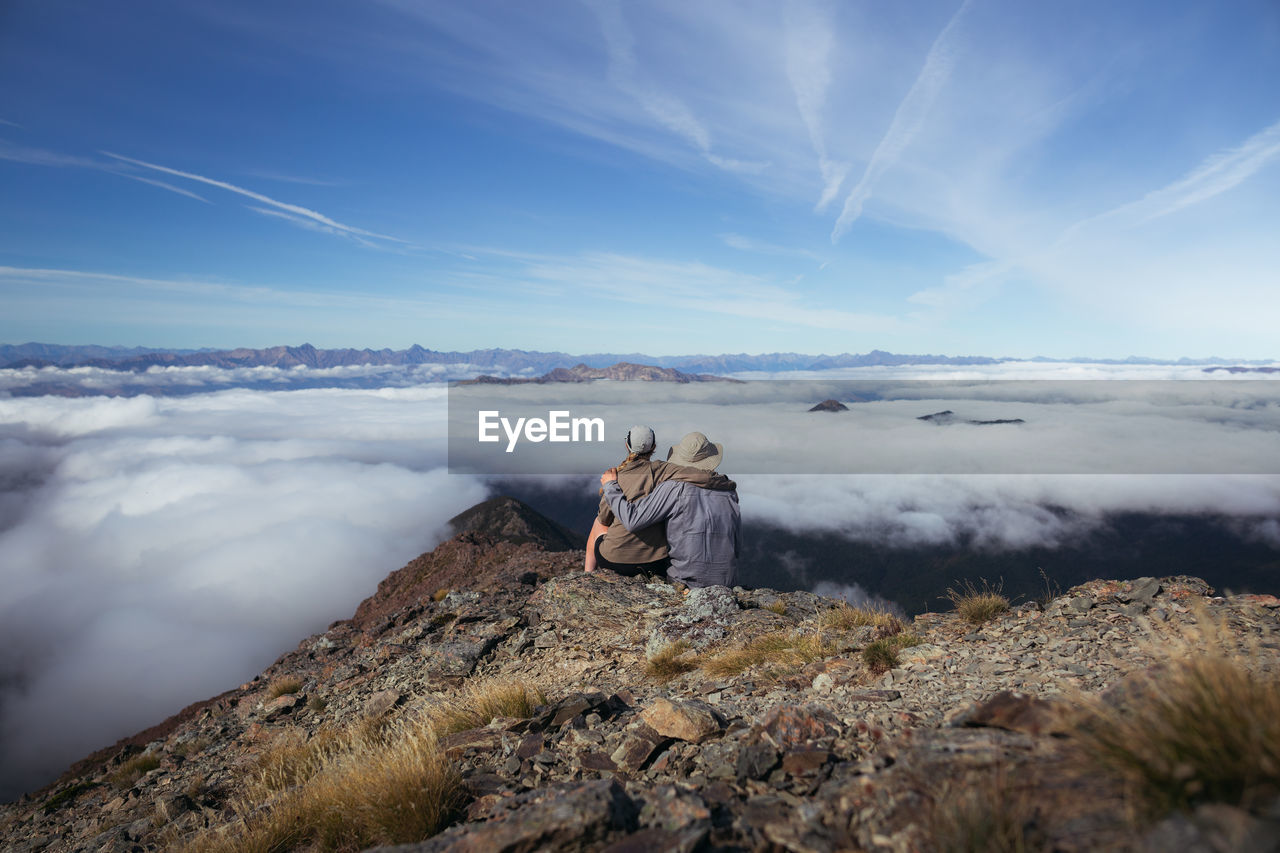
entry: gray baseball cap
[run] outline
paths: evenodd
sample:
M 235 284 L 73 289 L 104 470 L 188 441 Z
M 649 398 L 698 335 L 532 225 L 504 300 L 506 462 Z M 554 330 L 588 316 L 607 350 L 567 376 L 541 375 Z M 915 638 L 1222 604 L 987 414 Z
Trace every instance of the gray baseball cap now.
M 656 438 L 653 430 L 645 425 L 635 425 L 629 430 L 625 441 L 629 452 L 643 454 L 653 451 L 656 446 Z
M 678 445 L 669 449 L 667 460 L 674 464 L 708 470 L 714 470 L 723 459 L 723 445 L 710 442 L 704 434 L 695 431 L 685 435 Z

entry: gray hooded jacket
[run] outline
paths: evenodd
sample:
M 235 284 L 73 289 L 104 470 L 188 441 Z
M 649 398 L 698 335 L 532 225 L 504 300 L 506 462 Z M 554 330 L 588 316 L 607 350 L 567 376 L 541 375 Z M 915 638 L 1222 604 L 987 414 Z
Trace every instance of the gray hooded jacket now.
M 659 484 L 647 495 L 628 501 L 616 481 L 605 484 L 604 496 L 617 519 L 631 532 L 665 521 L 671 567 L 667 571 L 668 576 L 694 587 L 716 585 L 733 586 L 736 581 L 736 562 L 741 549 L 741 525 L 737 492 L 731 480 L 726 488 L 706 488 L 673 479 Z

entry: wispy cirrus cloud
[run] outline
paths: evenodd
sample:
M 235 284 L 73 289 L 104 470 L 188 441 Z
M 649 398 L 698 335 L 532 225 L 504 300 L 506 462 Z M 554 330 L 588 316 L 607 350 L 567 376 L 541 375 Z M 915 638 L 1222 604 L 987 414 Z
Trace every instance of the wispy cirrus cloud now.
M 208 203 L 207 199 L 191 191 L 174 186 L 168 183 L 139 175 L 118 166 L 91 158 L 64 154 L 44 149 L 16 145 L 0 140 L 0 159 L 26 164 L 59 168 L 83 168 L 101 171 L 138 181 L 203 202 Z
M 249 205 L 249 209 L 262 215 L 282 219 L 304 229 L 351 239 L 359 245 L 369 248 L 380 248 L 379 244 L 357 234 L 346 232 L 324 223 L 285 211 L 264 207 Z
M 195 294 L 234 298 L 241 301 L 259 302 L 280 294 L 270 288 L 254 287 L 196 280 L 166 279 L 92 271 L 46 268 L 26 268 L 0 265 L 0 286 L 6 285 L 67 286 L 72 285 L 96 287 L 111 286 L 127 286 L 189 294 Z
M 313 210 L 297 205 L 277 200 L 265 195 L 227 182 L 113 153 L 108 151 L 101 151 L 103 155 L 125 163 L 208 185 L 241 195 L 290 215 L 288 219 L 297 223 L 297 219 L 305 219 L 329 229 L 328 233 L 354 238 L 369 238 L 361 241 L 363 245 L 377 245 L 369 241 L 387 241 L 408 246 L 408 241 L 344 224 Z
M 1173 214 L 1236 188 L 1253 176 L 1280 154 L 1280 121 L 1276 121 L 1234 147 L 1213 153 L 1179 179 L 1147 193 L 1141 198 L 1080 221 L 1067 228 L 1058 242 L 1065 243 L 1083 230 L 1103 222 L 1122 227 L 1136 227 Z
M 662 306 L 664 311 L 693 312 L 701 315 L 756 319 L 798 327 L 864 332 L 901 332 L 905 322 L 894 316 L 826 307 L 811 307 L 813 303 L 800 292 L 759 276 L 697 262 L 667 260 L 589 251 L 572 257 L 528 257 L 523 274 L 536 280 L 556 282 L 571 288 L 574 293 L 590 293 L 622 302 Z
M 932 105 L 948 79 L 955 61 L 955 32 L 972 0 L 965 0 L 936 38 L 914 83 L 900 104 L 888 129 L 868 161 L 862 176 L 847 198 L 830 236 L 834 244 L 862 214 L 863 205 L 870 196 L 876 181 L 895 164 L 902 152 L 912 141 L 927 119 Z
M 115 173 L 127 178 L 172 192 L 209 204 L 211 203 L 202 196 L 192 191 L 177 187 L 169 183 L 151 178 L 125 172 L 117 172 Z
M 766 162 L 746 161 L 714 153 L 711 132 L 683 100 L 667 91 L 644 75 L 636 60 L 634 39 L 624 17 L 622 5 L 616 0 L 597 0 L 589 6 L 597 14 L 609 57 L 609 78 L 618 89 L 636 100 L 651 117 L 668 130 L 689 143 L 706 161 L 728 172 L 758 173 L 768 167 Z
M 134 170 L 144 169 L 208 185 L 247 197 L 269 208 L 249 206 L 256 212 L 272 215 L 303 228 L 349 239 L 366 248 L 386 248 L 386 243 L 407 247 L 412 245 L 409 241 L 342 223 L 311 209 L 278 200 L 231 183 L 105 151 L 98 152 L 110 160 L 106 161 L 77 155 L 71 155 L 40 148 L 16 145 L 0 139 L 0 160 L 58 168 L 81 168 L 105 172 L 143 183 L 208 204 L 209 200 L 195 192 L 155 178 L 139 174 Z
M 40 166 L 82 168 L 105 170 L 106 164 L 94 159 L 72 155 L 68 155 L 40 148 L 15 145 L 5 140 L 0 140 L 0 160 Z
M 1236 148 L 1213 155 L 1183 178 L 1145 197 L 1142 202 L 1156 209 L 1143 217 L 1142 222 L 1168 215 L 1232 189 L 1249 179 L 1280 153 L 1280 120 L 1247 139 Z
M 835 198 L 848 173 L 849 163 L 831 160 L 826 142 L 823 116 L 831 75 L 829 64 L 835 38 L 834 27 L 824 9 L 797 0 L 787 5 L 785 51 L 787 76 L 795 93 L 796 107 L 804 124 L 815 153 L 823 183 L 822 192 L 814 211 L 823 212 Z
M 284 174 L 278 172 L 259 170 L 254 170 L 243 173 L 250 177 L 298 185 L 324 187 L 339 187 L 349 185 L 345 181 L 321 179 L 304 176 Z
M 992 297 L 1004 282 L 1015 276 L 1052 282 L 1091 301 L 1127 306 L 1129 310 L 1170 319 L 1189 316 L 1185 306 L 1208 278 L 1228 281 L 1236 292 L 1250 295 L 1255 310 L 1246 317 L 1237 316 L 1222 300 L 1196 298 L 1195 323 L 1234 326 L 1242 330 L 1272 322 L 1273 287 L 1267 280 L 1259 281 L 1257 268 L 1270 269 L 1280 253 L 1264 248 L 1249 256 L 1250 245 L 1212 251 L 1193 246 L 1172 246 L 1163 257 L 1142 259 L 1140 244 L 1150 237 L 1142 232 L 1158 223 L 1244 185 L 1280 156 L 1280 124 L 1279 120 L 1235 145 L 1213 152 L 1179 178 L 1129 201 L 1069 224 L 1050 240 L 1024 242 L 1018 250 L 978 263 L 947 276 L 941 285 L 911 294 L 909 301 L 931 309 L 950 310 L 974 306 Z
M 754 239 L 737 233 L 729 232 L 718 235 L 724 244 L 737 250 L 762 254 L 803 258 L 813 261 L 825 266 L 828 262 L 818 254 L 806 249 L 791 247 Z
M 40 286 L 84 293 L 105 292 L 120 300 L 143 293 L 163 293 L 178 297 L 207 297 L 218 301 L 259 306 L 276 306 L 286 309 L 311 308 L 336 309 L 345 311 L 372 310 L 421 314 L 425 316 L 445 309 L 444 301 L 430 298 L 400 298 L 345 292 L 329 292 L 223 282 L 198 279 L 164 278 L 86 270 L 0 266 L 0 290 L 6 286 Z

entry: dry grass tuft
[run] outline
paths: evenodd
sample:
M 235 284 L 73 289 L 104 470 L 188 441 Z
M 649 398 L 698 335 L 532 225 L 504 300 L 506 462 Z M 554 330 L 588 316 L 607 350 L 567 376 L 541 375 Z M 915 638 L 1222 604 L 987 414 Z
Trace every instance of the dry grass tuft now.
M 349 851 L 385 844 L 411 843 L 430 837 L 456 818 L 464 799 L 460 778 L 437 745 L 439 736 L 487 724 L 497 716 L 530 716 L 547 699 L 539 689 L 508 681 L 469 682 L 456 700 L 438 708 L 422 719 L 366 718 L 344 728 L 322 728 L 308 740 L 294 739 L 281 742 L 263 753 L 235 808 L 241 819 L 219 830 L 201 833 L 183 849 L 188 853 L 271 853 L 293 849 Z
M 766 666 L 765 675 L 776 677 L 805 664 L 832 655 L 836 649 L 819 635 L 796 632 L 772 632 L 757 637 L 745 644 L 702 660 L 701 667 L 707 674 L 717 677 L 725 677 L 737 675 L 752 667 Z
M 449 594 L 451 590 L 447 588 L 440 588 L 431 597 L 433 602 L 439 602 L 444 600 Z
M 765 605 L 763 609 L 781 616 L 785 616 L 787 612 L 786 603 L 779 599 L 767 605 Z
M 278 742 L 267 748 L 257 759 L 255 772 L 250 777 L 247 785 L 252 799 L 265 799 L 275 792 L 284 791 L 305 783 L 320 771 L 327 761 L 354 748 L 356 742 L 347 729 L 320 728 L 309 740 L 297 735 Z
M 1254 809 L 1280 795 L 1280 683 L 1273 674 L 1249 672 L 1239 656 L 1227 650 L 1219 637 L 1197 650 L 1186 649 L 1166 663 L 1133 678 L 1114 705 L 1090 697 L 1073 733 L 1082 758 L 1095 768 L 1110 772 L 1124 782 L 1129 793 L 1150 815 L 1161 815 L 1172 809 L 1186 809 L 1205 802 L 1220 802 Z
M 912 647 L 920 644 L 921 640 L 917 635 L 909 633 L 898 633 L 893 635 L 875 640 L 867 645 L 862 651 L 861 656 L 864 663 L 873 674 L 881 674 L 899 665 L 900 661 L 899 653 L 901 649 Z
M 1047 849 L 1046 839 L 1037 827 L 1038 821 L 1035 806 L 1025 792 L 1014 791 L 1001 771 L 997 769 L 978 778 L 971 778 L 941 787 L 933 794 L 922 823 L 925 834 L 925 849 L 934 853 L 1023 853 Z
M 839 605 L 822 613 L 819 622 L 821 627 L 828 630 L 847 631 L 862 627 L 874 627 L 880 636 L 892 636 L 905 630 L 903 624 L 899 618 L 885 610 L 869 606 L 855 607 L 842 601 Z
M 1040 610 L 1046 610 L 1055 599 L 1061 597 L 1062 591 L 1059 585 L 1049 577 L 1043 568 L 1038 568 L 1039 573 L 1044 585 L 1043 591 L 1034 599 L 1035 603 Z
M 966 621 L 976 626 L 981 625 L 1009 609 L 1010 603 L 1007 597 L 1002 594 L 1002 582 L 993 586 L 982 578 L 982 585 L 980 589 L 967 579 L 960 588 L 948 588 L 946 592 L 947 597 L 952 603 L 957 613 Z
M 296 677 L 292 676 L 286 676 L 273 680 L 267 689 L 267 700 L 269 701 L 284 695 L 298 693 L 302 688 L 302 681 Z
M 400 723 L 380 742 L 349 741 L 352 749 L 328 754 L 308 782 L 288 790 L 263 809 L 242 803 L 243 821 L 221 831 L 202 834 L 184 849 L 190 853 L 263 853 L 301 848 L 329 851 L 356 850 L 380 844 L 410 843 L 432 836 L 455 817 L 463 799 L 460 779 L 438 748 L 435 733 L 428 724 Z
M 665 646 L 647 659 L 645 667 L 645 675 L 663 681 L 668 681 L 677 676 L 698 668 L 698 661 L 696 657 L 682 657 L 692 648 L 686 640 L 680 640 Z
M 513 717 L 520 718 L 532 716 L 537 706 L 547 702 L 545 694 L 537 687 L 514 681 L 498 680 L 469 682 L 458 698 L 433 710 L 430 716 L 431 722 L 439 736 L 484 726 L 497 717 Z
M 268 799 L 277 792 L 285 791 L 306 783 L 325 767 L 344 755 L 364 749 L 371 749 L 385 744 L 390 722 L 385 718 L 365 718 L 354 724 L 343 727 L 323 726 L 309 738 L 297 735 L 278 741 L 266 749 L 257 759 L 255 771 L 249 778 L 245 789 L 249 799 L 259 801 Z
M 141 754 L 125 762 L 107 778 L 116 789 L 125 790 L 131 787 L 145 774 L 159 767 L 160 761 L 156 755 L 150 754 Z

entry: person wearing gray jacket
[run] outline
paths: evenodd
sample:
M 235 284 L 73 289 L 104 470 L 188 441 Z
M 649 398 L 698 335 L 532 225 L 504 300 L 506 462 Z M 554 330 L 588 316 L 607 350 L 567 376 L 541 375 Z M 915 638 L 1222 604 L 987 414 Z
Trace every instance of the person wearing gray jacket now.
M 694 588 L 714 585 L 733 586 L 736 581 L 737 559 L 741 551 L 741 526 L 736 484 L 726 478 L 709 487 L 674 479 L 660 483 L 646 495 L 628 502 L 617 482 L 616 469 L 611 469 L 600 476 L 605 496 L 613 513 L 626 529 L 633 532 L 664 521 L 671 564 L 667 576 Z M 685 435 L 678 446 L 669 449 L 667 462 L 712 472 L 723 458 L 723 446 L 710 442 L 700 431 Z

